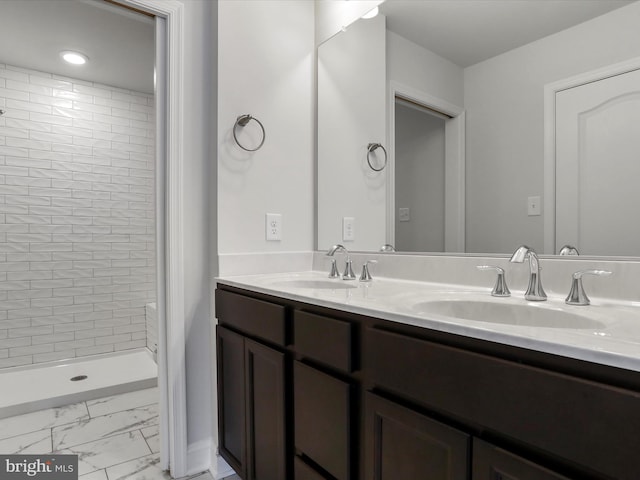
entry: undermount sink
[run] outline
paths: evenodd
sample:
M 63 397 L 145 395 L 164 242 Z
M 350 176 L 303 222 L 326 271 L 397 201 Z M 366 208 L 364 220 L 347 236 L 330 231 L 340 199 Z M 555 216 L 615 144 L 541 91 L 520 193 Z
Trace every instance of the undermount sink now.
M 600 329 L 605 328 L 606 324 L 579 314 L 556 308 L 529 303 L 516 304 L 494 301 L 456 300 L 439 300 L 416 303 L 413 308 L 418 314 L 425 315 L 429 314 L 466 320 L 519 326 L 573 329 Z
M 326 289 L 348 289 L 357 288 L 357 286 L 347 281 L 343 281 L 338 279 L 334 280 L 308 279 L 294 279 L 290 280 L 284 280 L 276 282 L 272 285 L 288 288 Z

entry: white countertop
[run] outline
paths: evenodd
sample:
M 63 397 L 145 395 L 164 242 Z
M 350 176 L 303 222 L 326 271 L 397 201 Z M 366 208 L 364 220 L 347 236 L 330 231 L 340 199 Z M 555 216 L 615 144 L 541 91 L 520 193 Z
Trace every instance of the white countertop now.
M 327 278 L 326 272 L 309 271 L 303 272 L 219 277 L 218 283 L 311 304 L 379 318 L 387 320 L 563 356 L 640 372 L 640 303 L 592 297 L 590 306 L 569 306 L 564 303 L 564 297 L 552 295 L 544 302 L 526 302 L 523 291 L 512 290 L 511 298 L 498 298 L 490 296 L 490 289 L 450 284 L 413 281 L 377 277 L 370 283 Z M 524 325 L 518 325 L 461 319 L 425 311 L 424 305 L 428 302 L 441 300 L 492 302 L 526 308 L 534 320 L 539 309 L 578 314 L 590 323 L 584 328 L 566 328 L 531 326 L 532 321 Z M 334 282 L 337 288 L 331 288 Z

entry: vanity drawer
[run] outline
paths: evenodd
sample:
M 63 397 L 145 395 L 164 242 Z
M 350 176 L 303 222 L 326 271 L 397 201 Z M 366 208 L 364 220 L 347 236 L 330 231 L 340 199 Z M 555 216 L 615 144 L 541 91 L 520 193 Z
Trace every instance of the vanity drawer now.
M 352 343 L 353 335 L 353 325 L 348 322 L 301 311 L 294 311 L 294 343 L 296 351 L 301 355 L 348 373 L 353 371 Z
M 215 298 L 216 316 L 221 324 L 231 326 L 245 333 L 281 346 L 286 346 L 286 310 L 283 306 L 222 290 L 217 288 Z
M 294 365 L 294 438 L 295 448 L 308 457 L 338 480 L 347 480 L 351 478 L 351 403 L 352 389 L 351 385 L 301 363 L 296 361 Z
M 620 479 L 637 477 L 640 465 L 637 453 L 637 434 L 640 430 L 640 397 L 639 393 L 517 363 L 462 350 L 403 335 L 376 329 L 368 329 L 365 333 L 365 349 L 364 371 L 368 382 L 376 387 L 456 418 L 464 419 L 474 428 L 496 432 L 555 456 L 595 469 L 599 473 Z

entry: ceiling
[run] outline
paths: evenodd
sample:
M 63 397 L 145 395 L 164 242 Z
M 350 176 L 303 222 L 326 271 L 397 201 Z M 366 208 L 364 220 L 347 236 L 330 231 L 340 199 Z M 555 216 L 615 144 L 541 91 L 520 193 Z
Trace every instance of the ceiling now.
M 422 46 L 462 67 L 469 66 L 583 22 L 631 3 L 636 0 L 386 0 L 380 7 L 380 11 L 386 16 L 388 29 Z
M 153 79 L 155 51 L 153 18 L 97 0 L 0 0 L 0 63 L 71 77 L 146 93 L 153 93 L 154 87 Z M 88 56 L 90 61 L 82 66 L 70 66 L 59 57 L 62 50 L 76 50 Z
M 154 23 L 152 18 L 97 0 L 0 0 L 0 63 L 12 65 L 153 94 L 154 42 Z M 386 0 L 380 7 L 382 13 L 386 15 L 388 28 L 462 67 L 466 67 L 559 31 L 633 2 L 635 0 Z M 77 50 L 87 55 L 91 60 L 82 67 L 68 65 L 60 59 L 59 52 L 63 50 Z

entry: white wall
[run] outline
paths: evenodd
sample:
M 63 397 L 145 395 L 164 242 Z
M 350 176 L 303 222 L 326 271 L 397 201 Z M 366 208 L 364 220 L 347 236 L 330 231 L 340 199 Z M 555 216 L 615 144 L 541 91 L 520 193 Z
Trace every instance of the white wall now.
M 186 379 L 188 466 L 190 472 L 202 471 L 209 468 L 211 459 L 211 450 L 216 438 L 213 428 L 213 417 L 215 405 L 212 395 L 214 386 L 212 382 L 215 355 L 211 352 L 212 294 L 210 287 L 211 276 L 215 274 L 216 237 L 211 235 L 210 209 L 215 209 L 215 198 L 211 199 L 210 194 L 215 188 L 215 170 L 216 112 L 215 107 L 216 85 L 215 66 L 217 22 L 216 17 L 216 3 L 208 0 L 181 0 L 184 4 L 184 80 L 185 84 L 184 107 L 184 156 L 182 189 L 184 194 L 183 228 L 184 240 L 184 285 L 186 352 Z
M 543 216 L 527 216 L 526 199 L 532 195 L 543 196 L 543 127 L 543 92 L 545 84 L 632 58 L 640 55 L 640 3 L 637 2 L 590 21 L 465 69 L 465 108 L 467 112 L 467 223 L 467 251 L 492 253 L 513 251 L 519 244 L 526 243 L 539 251 L 543 250 Z
M 411 88 L 461 107 L 464 103 L 464 86 L 463 69 L 453 63 L 387 29 L 387 77 L 389 82 L 394 82 Z
M 385 97 L 386 86 L 385 75 L 385 18 L 380 15 L 372 19 L 362 19 L 318 48 L 318 249 L 325 250 L 337 243 L 343 243 L 347 249 L 364 250 L 377 250 L 386 242 L 385 231 L 386 189 L 387 169 L 377 172 L 370 168 L 367 161 L 367 147 L 369 143 L 380 143 L 386 146 Z M 355 240 L 343 240 L 342 221 L 344 217 L 355 218 Z M 371 154 L 372 162 L 377 159 L 381 161 L 384 157 L 381 148 Z
M 98 84 L 0 64 L 0 106 L 5 111 L 0 123 L 0 368 L 52 361 L 146 346 L 145 321 L 145 304 L 155 300 L 154 113 L 154 96 Z
M 313 235 L 315 222 L 313 209 L 315 196 L 313 168 L 314 148 L 314 80 L 314 6 L 312 2 L 223 0 L 219 2 L 218 167 L 218 247 L 220 254 L 251 252 L 311 251 L 314 247 Z M 237 116 L 250 113 L 263 123 L 266 131 L 266 141 L 261 149 L 252 153 L 245 152 L 233 142 L 232 129 Z M 267 242 L 265 238 L 265 213 L 283 214 L 282 240 Z

